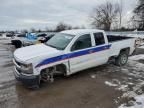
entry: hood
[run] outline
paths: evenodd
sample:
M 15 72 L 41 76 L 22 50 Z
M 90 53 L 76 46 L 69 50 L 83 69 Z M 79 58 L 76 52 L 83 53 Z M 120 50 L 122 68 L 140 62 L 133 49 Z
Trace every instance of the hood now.
M 26 61 L 29 60 L 33 58 L 44 56 L 53 56 L 61 52 L 61 51 L 58 50 L 54 48 L 48 46 L 44 44 L 36 44 L 38 45 L 34 45 L 25 47 L 18 49 L 14 52 L 14 56 L 17 60 L 18 59 L 22 61 Z

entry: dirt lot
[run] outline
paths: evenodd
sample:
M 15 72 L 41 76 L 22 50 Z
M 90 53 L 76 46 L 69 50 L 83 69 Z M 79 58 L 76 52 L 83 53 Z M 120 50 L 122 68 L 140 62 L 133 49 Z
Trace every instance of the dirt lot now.
M 12 46 L 8 45 L 6 41 L 0 40 L 0 108 L 119 108 L 126 108 L 129 106 L 133 106 L 135 105 L 142 106 L 142 102 L 136 103 L 135 96 L 142 96 L 144 91 L 144 64 L 143 59 L 137 60 L 133 60 L 138 57 L 131 57 L 127 65 L 123 67 L 118 67 L 112 64 L 108 64 L 90 69 L 83 71 L 66 78 L 62 77 L 56 78 L 55 82 L 51 83 L 43 84 L 41 88 L 37 90 L 27 89 L 29 88 L 24 87 L 21 83 L 16 81 L 13 74 L 12 51 Z M 140 53 L 140 54 L 144 53 L 143 49 L 138 49 L 136 54 Z M 137 108 L 142 108 L 141 106 Z

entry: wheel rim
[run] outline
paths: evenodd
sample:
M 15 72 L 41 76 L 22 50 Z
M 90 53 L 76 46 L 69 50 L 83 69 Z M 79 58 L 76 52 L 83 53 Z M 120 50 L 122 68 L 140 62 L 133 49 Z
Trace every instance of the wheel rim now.
M 125 64 L 127 61 L 127 56 L 128 55 L 124 54 L 122 55 L 121 56 L 121 64 Z

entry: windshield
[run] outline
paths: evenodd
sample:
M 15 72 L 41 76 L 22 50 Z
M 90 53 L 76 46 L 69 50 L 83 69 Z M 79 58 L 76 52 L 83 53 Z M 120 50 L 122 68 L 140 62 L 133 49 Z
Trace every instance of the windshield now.
M 50 46 L 59 50 L 64 50 L 71 41 L 73 39 L 74 35 L 59 33 L 57 34 L 50 39 L 50 40 L 46 42 L 46 45 Z

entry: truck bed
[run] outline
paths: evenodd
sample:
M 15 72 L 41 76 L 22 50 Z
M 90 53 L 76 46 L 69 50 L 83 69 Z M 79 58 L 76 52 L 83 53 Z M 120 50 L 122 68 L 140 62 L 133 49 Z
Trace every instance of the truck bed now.
M 107 35 L 107 37 L 109 44 L 111 44 L 112 45 L 110 51 L 111 52 L 109 56 L 115 56 L 119 55 L 120 51 L 120 49 L 129 48 L 130 50 L 129 54 L 130 56 L 133 52 L 135 48 L 134 45 L 135 47 L 135 38 L 131 37 L 116 35 Z
M 120 36 L 111 35 L 107 35 L 108 42 L 110 43 L 122 40 L 124 40 L 132 38 L 133 37 Z

